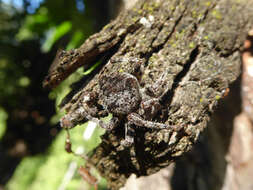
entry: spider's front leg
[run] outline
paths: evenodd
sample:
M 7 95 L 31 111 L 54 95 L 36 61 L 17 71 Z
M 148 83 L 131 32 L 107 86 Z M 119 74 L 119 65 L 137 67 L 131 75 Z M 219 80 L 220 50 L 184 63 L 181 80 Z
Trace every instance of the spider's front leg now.
M 107 130 L 111 130 L 117 125 L 118 121 L 119 121 L 117 117 L 113 117 L 109 122 L 104 122 L 94 116 L 98 116 L 98 109 L 97 105 L 98 93 L 92 92 L 91 92 L 81 96 L 79 103 L 71 108 L 67 114 L 60 119 L 60 123 L 61 127 L 66 129 L 70 129 L 74 127 L 78 124 L 83 122 L 89 120 L 94 122 L 101 127 Z
M 76 111 L 66 115 L 62 118 L 61 117 L 60 123 L 61 127 L 66 129 L 70 129 L 74 127 L 83 120 L 88 120 L 94 122 L 101 127 L 107 130 L 111 130 L 116 127 L 119 121 L 120 120 L 116 117 L 110 118 L 112 119 L 108 122 L 105 122 L 95 117 L 91 116 L 92 115 L 88 113 L 81 107 L 82 108 L 78 108 Z
M 89 121 L 93 121 L 94 122 L 101 127 L 105 129 L 110 131 L 111 130 L 115 128 L 118 124 L 119 123 L 119 119 L 116 117 L 112 117 L 109 122 L 105 122 L 97 118 L 93 117 L 89 115 L 88 114 L 87 118 Z

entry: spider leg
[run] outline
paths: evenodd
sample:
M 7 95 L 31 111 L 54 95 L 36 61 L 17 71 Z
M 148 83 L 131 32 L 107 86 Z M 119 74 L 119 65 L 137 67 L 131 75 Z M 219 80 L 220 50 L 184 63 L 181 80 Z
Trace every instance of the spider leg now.
M 118 121 L 119 121 L 117 117 L 114 117 L 107 123 L 99 119 L 94 117 L 89 114 L 81 107 L 80 108 L 76 110 L 76 111 L 66 115 L 60 119 L 60 124 L 62 128 L 65 128 L 70 129 L 74 127 L 83 120 L 89 120 L 94 122 L 101 127 L 107 130 L 111 130 L 117 125 Z
M 129 122 L 126 122 L 125 125 L 125 139 L 121 141 L 121 145 L 125 146 L 123 147 L 128 147 L 132 145 L 134 142 L 134 135 L 135 131 L 134 130 Z
M 120 120 L 116 117 L 111 118 L 109 122 L 107 123 L 97 118 L 93 117 L 89 115 L 88 114 L 87 119 L 94 122 L 101 127 L 105 129 L 110 131 L 110 130 L 114 129 L 117 125 L 119 121 Z
M 172 125 L 167 125 L 163 123 L 156 122 L 150 121 L 143 119 L 140 115 L 135 113 L 132 113 L 127 116 L 129 122 L 135 125 L 140 127 L 144 127 L 154 129 L 171 129 L 171 131 L 175 131 L 176 132 L 180 131 L 183 127 L 182 126 Z

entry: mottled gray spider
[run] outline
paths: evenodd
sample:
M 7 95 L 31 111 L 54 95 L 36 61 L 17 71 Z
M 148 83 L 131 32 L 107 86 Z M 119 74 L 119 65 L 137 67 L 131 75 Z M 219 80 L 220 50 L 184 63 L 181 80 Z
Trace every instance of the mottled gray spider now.
M 160 103 L 161 99 L 161 96 L 157 98 L 153 98 L 149 96 L 145 93 L 146 89 L 141 89 L 139 83 L 138 79 L 133 75 L 125 72 L 118 72 L 120 73 L 105 74 L 100 76 L 99 81 L 99 89 L 98 98 L 99 102 L 107 112 L 112 114 L 112 118 L 109 123 L 106 123 L 97 118 L 92 116 L 92 106 L 91 102 L 93 101 L 94 97 L 92 98 L 91 94 L 87 94 L 84 98 L 83 102 L 75 112 L 65 115 L 61 120 L 61 127 L 67 128 L 74 127 L 77 116 L 83 115 L 81 116 L 96 123 L 107 130 L 112 130 L 118 124 L 120 119 L 126 119 L 125 126 L 125 139 L 120 143 L 125 146 L 129 146 L 133 144 L 134 140 L 133 134 L 134 134 L 134 126 L 156 129 L 170 129 L 173 131 L 177 131 L 182 127 L 176 126 L 170 126 L 162 123 L 151 121 L 162 107 Z M 160 80 L 165 80 L 163 76 Z M 162 83 L 165 81 L 156 81 Z

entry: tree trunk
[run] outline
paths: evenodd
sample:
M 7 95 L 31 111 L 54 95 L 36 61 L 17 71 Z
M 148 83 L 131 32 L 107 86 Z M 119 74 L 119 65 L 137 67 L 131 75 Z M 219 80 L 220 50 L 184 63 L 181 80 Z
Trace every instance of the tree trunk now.
M 206 134 L 199 135 L 206 127 L 211 115 L 219 100 L 227 95 L 229 85 L 236 80 L 240 73 L 240 55 L 247 32 L 252 25 L 253 7 L 253 1 L 220 0 L 214 1 L 197 0 L 193 1 L 185 0 L 160 1 L 156 0 L 139 0 L 133 9 L 123 12 L 113 21 L 107 25 L 98 33 L 92 36 L 78 49 L 62 53 L 44 82 L 44 86 L 55 87 L 70 74 L 80 66 L 88 68 L 101 58 L 103 63 L 86 81 L 72 99 L 64 103 L 64 109 L 70 114 L 78 114 L 78 110 L 82 104 L 87 93 L 99 93 L 98 81 L 100 76 L 106 73 L 115 73 L 126 72 L 132 74 L 136 71 L 130 61 L 108 61 L 112 56 L 112 60 L 129 60 L 136 58 L 142 60 L 143 72 L 139 78 L 140 86 L 147 89 L 151 86 L 161 91 L 150 92 L 150 97 L 157 97 L 163 94 L 162 107 L 159 112 L 152 120 L 172 125 L 179 126 L 183 129 L 172 133 L 170 129 L 152 130 L 145 128 L 136 128 L 134 145 L 128 148 L 123 148 L 120 142 L 124 137 L 124 125 L 123 121 L 115 130 L 106 132 L 102 137 L 102 142 L 89 157 L 89 162 L 97 168 L 101 175 L 107 178 L 110 189 L 118 189 L 124 185 L 128 177 L 134 173 L 137 177 L 150 175 L 169 165 L 191 149 L 195 143 L 199 141 L 193 151 L 178 161 L 171 182 L 179 189 L 215 189 L 221 186 L 223 181 L 216 182 L 216 179 L 223 179 L 225 174 L 214 169 L 225 171 L 225 162 L 217 162 L 225 158 L 220 158 L 218 153 L 225 154 L 229 143 L 231 132 L 228 124 L 232 122 L 232 118 L 238 113 L 238 101 L 231 96 L 234 105 L 225 105 L 224 109 L 230 108 L 231 113 L 225 116 L 223 112 L 217 112 L 224 121 L 224 128 L 217 128 L 213 127 L 220 124 L 221 119 L 213 119 Z M 194 184 L 187 176 L 202 176 Z M 101 117 L 101 107 L 96 107 L 94 116 Z M 84 122 L 88 119 L 79 114 L 77 122 Z M 179 182 L 177 176 L 183 173 L 185 178 Z M 209 182 L 204 183 L 201 179 L 207 177 Z M 155 83 L 161 78 L 166 78 L 160 83 Z M 196 166 L 201 166 L 202 170 L 197 170 Z M 210 172 L 219 174 L 208 176 Z M 210 132 L 213 131 L 219 130 L 223 133 Z

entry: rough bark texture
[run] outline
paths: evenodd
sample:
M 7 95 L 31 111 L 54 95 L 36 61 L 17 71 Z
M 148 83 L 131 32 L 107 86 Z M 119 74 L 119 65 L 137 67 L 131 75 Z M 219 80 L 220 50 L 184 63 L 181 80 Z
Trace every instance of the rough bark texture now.
M 143 88 L 156 85 L 155 81 L 165 75 L 166 81 L 158 86 L 162 91 L 152 95 L 155 97 L 160 95 L 165 89 L 169 89 L 162 100 L 163 106 L 160 113 L 152 120 L 184 127 L 182 131 L 171 133 L 166 128 L 160 131 L 141 128 L 136 129 L 135 144 L 129 148 L 122 148 L 120 142 L 124 137 L 124 124 L 122 123 L 114 130 L 106 133 L 102 137 L 102 142 L 90 156 L 90 161 L 107 180 L 111 189 L 117 189 L 123 185 L 128 177 L 133 173 L 139 176 L 150 175 L 169 165 L 184 153 L 189 151 L 199 138 L 200 133 L 204 130 L 218 101 L 225 93 L 225 89 L 240 75 L 240 53 L 246 34 L 252 23 L 253 1 L 239 1 L 227 0 L 213 1 L 197 0 L 193 1 L 183 0 L 160 1 L 156 0 L 140 0 L 133 9 L 119 15 L 117 19 L 106 26 L 98 33 L 92 36 L 78 49 L 63 53 L 43 84 L 53 88 L 77 68 L 83 65 L 87 68 L 100 58 L 107 60 L 112 56 L 115 60 L 134 57 L 143 59 L 144 72 L 140 78 L 140 84 Z M 132 65 L 123 61 L 116 64 L 111 61 L 99 68 L 101 72 L 87 79 L 80 90 L 63 108 L 69 112 L 74 112 L 82 105 L 83 97 L 89 92 L 98 92 L 98 79 L 100 74 L 106 72 L 115 73 L 122 72 L 134 73 Z M 78 121 L 83 122 L 87 120 L 80 115 Z M 98 117 L 102 116 L 99 111 L 93 115 Z

